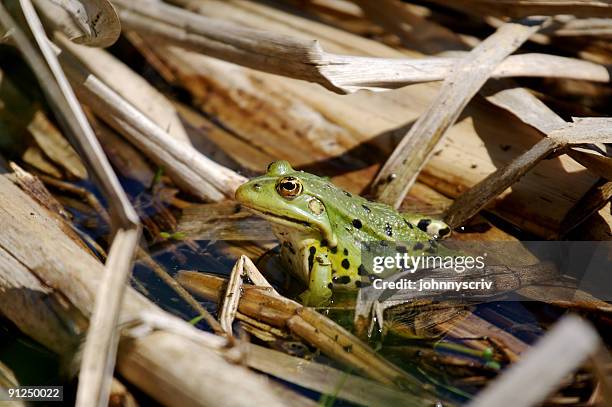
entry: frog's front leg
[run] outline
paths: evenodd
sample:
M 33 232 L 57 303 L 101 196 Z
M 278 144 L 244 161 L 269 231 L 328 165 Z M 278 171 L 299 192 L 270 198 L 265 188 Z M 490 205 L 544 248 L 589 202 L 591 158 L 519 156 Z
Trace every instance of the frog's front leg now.
M 308 289 L 300 295 L 300 299 L 305 306 L 322 306 L 328 304 L 332 294 L 332 265 L 326 253 L 323 253 L 315 255 L 309 275 L 309 282 Z

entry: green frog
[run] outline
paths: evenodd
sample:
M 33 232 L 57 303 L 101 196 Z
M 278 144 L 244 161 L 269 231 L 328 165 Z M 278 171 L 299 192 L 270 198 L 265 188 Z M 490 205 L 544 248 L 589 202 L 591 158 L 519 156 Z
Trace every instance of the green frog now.
M 372 273 L 362 265 L 361 242 L 388 242 L 409 241 L 416 242 L 415 249 L 433 252 L 436 246 L 435 239 L 450 235 L 451 229 L 441 221 L 409 214 L 401 214 L 389 206 L 381 203 L 372 202 L 337 187 L 327 179 L 302 171 L 295 171 L 287 161 L 276 161 L 269 165 L 266 174 L 252 179 L 239 187 L 235 193 L 236 200 L 244 206 L 270 222 L 274 233 L 281 243 L 281 257 L 286 267 L 291 270 L 309 287 L 300 297 L 304 305 L 319 306 L 327 304 L 335 290 L 355 290 L 367 284 Z

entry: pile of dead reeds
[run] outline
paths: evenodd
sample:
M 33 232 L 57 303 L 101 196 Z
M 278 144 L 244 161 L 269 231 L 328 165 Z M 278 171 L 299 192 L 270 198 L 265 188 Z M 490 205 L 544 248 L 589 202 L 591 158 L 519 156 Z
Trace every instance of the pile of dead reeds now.
M 238 185 L 276 159 L 288 159 L 294 166 L 329 176 L 345 188 L 400 208 L 440 214 L 453 228 L 486 224 L 486 232 L 463 234 L 477 240 L 516 240 L 518 236 L 491 225 L 480 215 L 489 214 L 528 235 L 544 239 L 611 240 L 612 162 L 607 152 L 612 141 L 612 119 L 604 117 L 609 103 L 612 21 L 612 5 L 606 1 L 419 1 L 324 0 L 265 2 L 202 0 L 142 1 L 108 0 L 17 0 L 0 5 L 2 38 L 32 70 L 45 100 L 24 90 L 18 75 L 0 62 L 0 117 L 7 140 L 26 134 L 29 142 L 13 151 L 10 162 L 0 156 L 0 301 L 0 313 L 26 334 L 58 354 L 74 354 L 80 365 L 77 405 L 106 405 L 110 392 L 127 393 L 112 371 L 166 405 L 281 405 L 312 405 L 312 401 L 256 372 L 260 371 L 313 390 L 365 405 L 421 405 L 437 401 L 433 390 L 373 351 L 368 345 L 329 319 L 266 288 L 242 286 L 240 278 L 228 282 L 185 271 L 171 278 L 140 243 L 143 227 L 148 238 L 232 239 L 238 278 L 244 272 L 257 281 L 259 274 L 250 260 L 268 248 L 252 241 L 271 236 L 266 225 L 228 203 Z M 534 348 L 467 310 L 452 324 L 435 311 L 424 311 L 421 318 L 439 319 L 435 328 L 454 338 L 488 336 L 469 345 L 478 351 L 494 343 L 511 363 L 530 353 L 476 399 L 474 405 L 496 405 L 521 389 L 520 406 L 541 402 L 562 384 L 560 380 L 602 349 L 600 339 L 588 324 L 573 319 L 562 323 Z M 162 310 L 127 285 L 134 261 L 155 271 L 216 333 L 206 333 Z M 231 332 L 234 317 L 251 334 L 266 343 L 295 336 L 352 370 L 352 374 L 251 344 Z M 611 312 L 607 304 L 580 291 L 575 301 L 559 303 L 549 288 L 524 287 L 521 294 L 538 301 L 601 316 Z M 113 170 L 150 187 L 160 214 L 152 221 L 122 189 Z M 111 229 L 103 244 L 76 229 L 63 206 L 78 206 Z M 588 405 L 610 401 L 608 362 L 601 353 L 589 363 L 597 384 Z M 220 322 L 189 294 L 224 303 Z M 93 179 L 105 198 L 106 205 L 78 182 Z M 357 311 L 357 333 L 366 331 L 370 309 Z M 154 188 L 159 179 L 154 166 L 162 167 L 168 188 Z M 241 288 L 245 296 L 222 300 L 224 292 Z M 532 393 L 523 390 L 537 376 L 543 381 Z M 561 353 L 568 359 L 553 366 L 550 358 Z M 179 221 L 167 207 L 185 210 Z M 542 365 L 555 372 L 542 380 Z M 377 304 L 380 313 L 396 304 Z M 113 54 L 102 49 L 116 43 Z M 122 53 L 129 48 L 138 58 Z

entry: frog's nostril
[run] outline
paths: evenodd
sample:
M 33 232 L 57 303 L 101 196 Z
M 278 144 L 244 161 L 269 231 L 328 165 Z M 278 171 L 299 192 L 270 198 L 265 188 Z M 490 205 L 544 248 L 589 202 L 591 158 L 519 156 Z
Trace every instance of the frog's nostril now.
M 260 191 L 261 189 L 261 185 L 259 183 L 255 183 L 253 186 L 253 189 L 256 191 Z

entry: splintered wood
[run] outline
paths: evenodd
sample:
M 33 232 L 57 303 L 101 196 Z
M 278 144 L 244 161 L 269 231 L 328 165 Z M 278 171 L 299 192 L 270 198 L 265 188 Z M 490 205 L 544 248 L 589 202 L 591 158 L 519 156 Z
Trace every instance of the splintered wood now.
M 407 192 L 414 183 L 418 174 L 435 147 L 445 134 L 448 128 L 453 125 L 467 104 L 487 80 L 496 66 L 511 53 L 513 52 L 534 33 L 540 29 L 546 21 L 542 19 L 533 19 L 522 22 L 506 24 L 480 44 L 464 58 L 456 64 L 451 74 L 443 83 L 437 97 L 425 113 L 421 115 L 402 140 L 375 179 L 374 184 L 378 199 L 398 208 Z
M 337 92 L 351 92 L 361 89 L 393 89 L 412 83 L 440 80 L 447 76 L 456 62 L 453 58 L 395 59 L 351 56 L 325 52 L 316 40 L 309 41 L 274 34 L 273 32 L 253 30 L 191 13 L 179 8 L 160 3 L 146 5 L 118 0 L 122 20 L 128 29 L 137 31 L 151 37 L 174 43 L 205 54 L 258 70 L 317 83 Z M 541 76 L 566 77 L 608 82 L 609 75 L 605 68 L 588 62 L 542 54 L 526 54 L 512 57 L 501 63 L 499 67 L 495 66 L 491 76 L 496 77 L 523 76 Z

